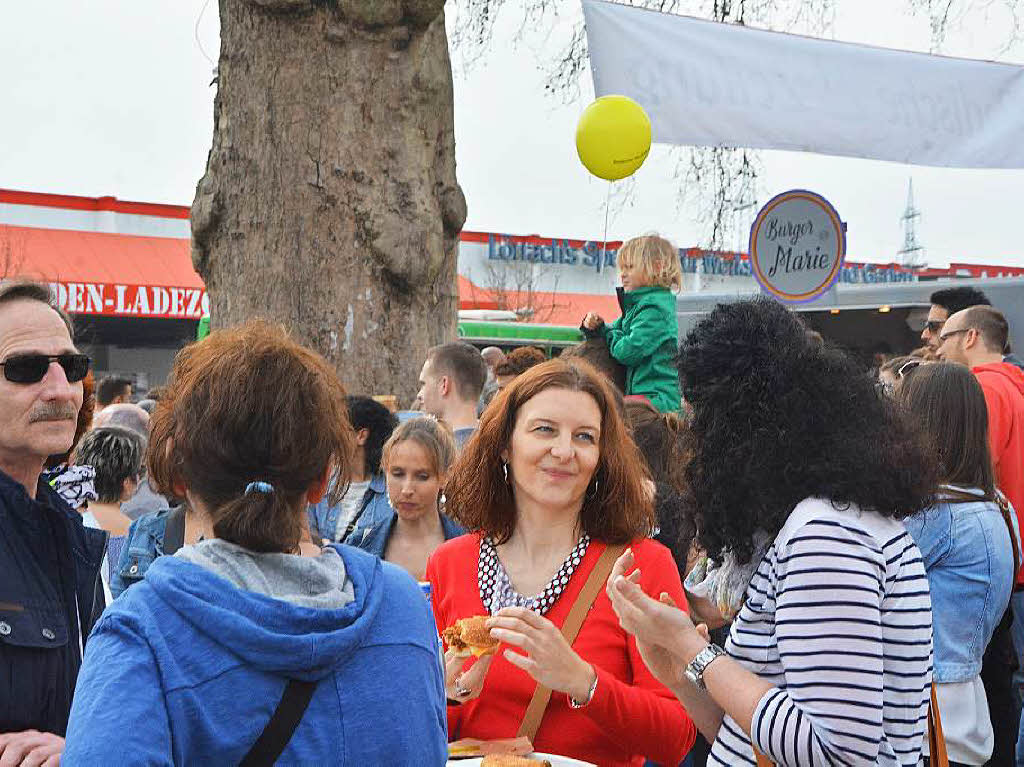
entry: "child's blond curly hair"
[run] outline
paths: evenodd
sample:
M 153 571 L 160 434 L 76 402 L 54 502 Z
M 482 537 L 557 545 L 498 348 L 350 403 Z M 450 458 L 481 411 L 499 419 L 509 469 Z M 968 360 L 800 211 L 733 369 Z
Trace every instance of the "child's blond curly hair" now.
M 682 271 L 678 251 L 670 241 L 656 234 L 650 234 L 628 240 L 620 247 L 617 257 L 618 264 L 630 267 L 638 267 L 652 285 L 669 288 L 674 291 L 679 291 L 682 286 Z

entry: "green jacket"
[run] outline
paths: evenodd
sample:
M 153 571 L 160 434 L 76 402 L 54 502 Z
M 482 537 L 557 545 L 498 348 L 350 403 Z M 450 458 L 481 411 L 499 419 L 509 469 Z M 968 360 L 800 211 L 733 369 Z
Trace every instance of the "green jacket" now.
M 623 314 L 619 319 L 603 327 L 603 334 L 611 355 L 628 369 L 626 394 L 645 395 L 660 412 L 678 411 L 682 405 L 676 365 L 678 350 L 678 329 L 676 315 L 676 297 L 667 287 L 641 287 L 628 292 L 618 291 Z

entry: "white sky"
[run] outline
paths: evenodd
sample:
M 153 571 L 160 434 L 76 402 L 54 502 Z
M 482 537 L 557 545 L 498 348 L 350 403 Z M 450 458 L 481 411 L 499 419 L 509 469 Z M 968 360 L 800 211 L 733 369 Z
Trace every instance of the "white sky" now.
M 43 3 L 6 3 L 0 28 L 0 187 L 190 205 L 211 142 L 213 93 L 211 68 L 196 42 L 197 23 L 205 1 L 55 0 Z M 588 71 L 577 103 L 566 105 L 544 93 L 543 67 L 559 47 L 552 36 L 541 36 L 516 46 L 510 41 L 519 19 L 513 7 L 500 17 L 495 40 L 486 59 L 467 71 L 456 54 L 454 62 L 458 175 L 469 204 L 468 230 L 597 239 L 603 235 L 606 183 L 590 177 L 577 160 L 574 144 L 575 122 L 593 94 Z M 910 177 L 914 180 L 915 202 L 923 214 L 917 233 L 933 266 L 952 261 L 1024 265 L 1019 223 L 1024 187 L 1024 171 L 951 170 L 785 152 L 765 152 L 760 203 L 788 188 L 808 188 L 826 195 L 849 225 L 849 258 L 864 261 L 891 261 L 902 244 L 900 222 Z M 685 247 L 699 244 L 700 232 L 685 209 L 678 208 L 669 151 L 657 146 L 636 176 L 631 205 L 614 207 L 608 234 L 612 240 L 656 229 Z M 834 38 L 912 50 L 928 50 L 929 22 L 893 11 L 893 0 L 840 0 Z M 1024 62 L 1022 47 L 1000 53 L 995 31 L 1007 23 L 996 9 L 950 37 L 944 54 Z M 218 58 L 217 0 L 210 0 L 198 26 L 198 37 L 210 58 Z M 578 0 L 559 0 L 568 19 L 580 14 Z

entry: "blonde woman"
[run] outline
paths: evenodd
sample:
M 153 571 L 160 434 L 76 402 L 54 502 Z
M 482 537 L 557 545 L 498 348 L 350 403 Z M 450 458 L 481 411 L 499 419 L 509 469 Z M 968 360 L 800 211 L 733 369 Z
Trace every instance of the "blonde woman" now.
M 374 554 L 384 560 L 402 567 L 418 580 L 423 580 L 428 558 L 442 542 L 463 534 L 463 529 L 442 513 L 443 490 L 456 454 L 454 439 L 450 430 L 432 417 L 420 417 L 405 422 L 398 426 L 383 447 L 381 461 L 384 472 L 389 504 L 386 509 L 363 515 L 345 542 Z

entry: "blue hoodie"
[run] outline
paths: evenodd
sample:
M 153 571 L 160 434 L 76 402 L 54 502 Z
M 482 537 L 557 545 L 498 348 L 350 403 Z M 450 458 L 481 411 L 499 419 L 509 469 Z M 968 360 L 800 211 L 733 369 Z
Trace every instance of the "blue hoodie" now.
M 446 708 L 437 634 L 429 607 L 416 583 L 402 570 L 352 547 L 333 546 L 343 561 L 353 600 L 338 609 L 313 609 L 235 587 L 230 581 L 181 556 L 161 557 L 149 568 L 146 578 L 109 607 L 92 632 L 75 694 L 62 763 L 69 765 L 143 764 L 147 765 L 238 764 L 259 736 L 280 699 L 288 678 L 318 681 L 315 696 L 277 764 L 396 765 L 444 765 L 447 759 Z

